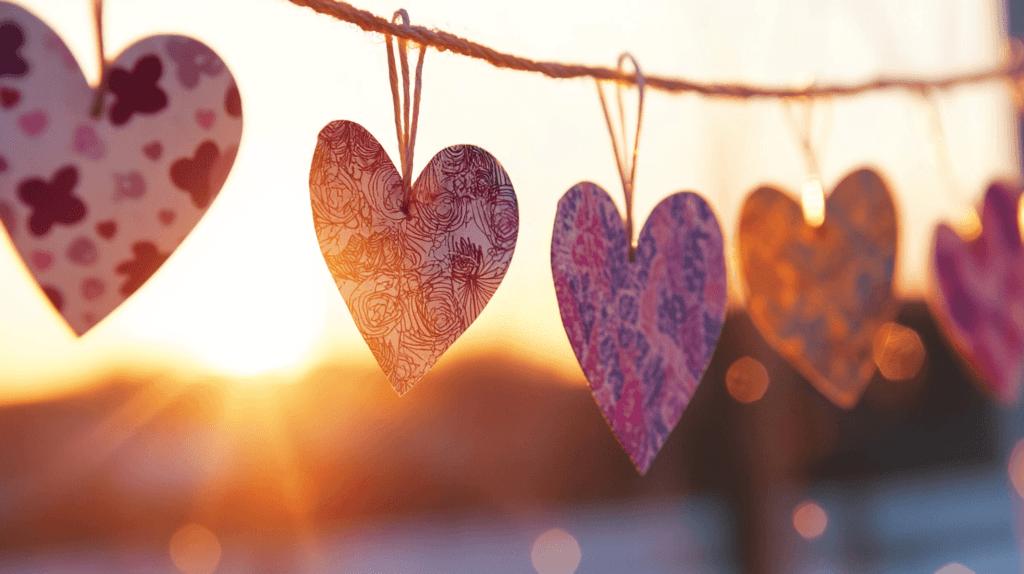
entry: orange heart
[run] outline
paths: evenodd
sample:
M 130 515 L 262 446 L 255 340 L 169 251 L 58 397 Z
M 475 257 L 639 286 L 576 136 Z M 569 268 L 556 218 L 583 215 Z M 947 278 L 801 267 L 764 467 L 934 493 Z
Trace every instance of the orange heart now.
M 765 186 L 748 196 L 742 211 L 739 235 L 740 260 L 746 288 L 748 314 L 765 339 L 823 394 L 839 407 L 852 408 L 875 372 L 871 345 L 877 329 L 894 317 L 898 309 L 893 289 L 897 235 L 896 213 L 890 194 L 879 175 L 864 168 L 845 177 L 826 201 L 826 217 L 821 227 L 813 228 L 804 221 L 800 205 L 781 192 Z
M 469 326 L 485 306 L 504 277 L 514 251 L 519 226 L 517 199 L 507 174 L 495 157 L 478 147 L 466 145 L 447 147 L 432 158 L 406 196 L 400 175 L 376 139 L 360 125 L 346 121 L 334 121 L 321 130 L 310 171 L 310 189 L 313 218 L 322 254 L 362 336 L 399 395 L 409 390 Z

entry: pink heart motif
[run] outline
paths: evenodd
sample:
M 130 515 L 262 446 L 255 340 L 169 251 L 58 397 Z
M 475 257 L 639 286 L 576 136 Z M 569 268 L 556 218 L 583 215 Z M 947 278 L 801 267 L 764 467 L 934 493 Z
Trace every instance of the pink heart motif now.
M 43 133 L 47 126 L 48 120 L 46 113 L 42 109 L 24 114 L 19 117 L 18 123 L 23 133 L 30 137 L 35 137 Z
M 80 335 L 106 316 L 147 281 L 197 223 L 215 197 L 233 161 L 242 132 L 240 108 L 231 96 L 238 91 L 230 72 L 207 46 L 182 36 L 153 36 L 137 42 L 111 62 L 99 118 L 91 115 L 97 96 L 61 40 L 41 21 L 21 7 L 0 0 L 0 59 L 3 63 L 3 89 L 18 96 L 17 109 L 28 113 L 0 113 L 0 156 L 7 158 L 7 171 L 0 180 L 0 204 L 5 214 L 4 223 L 17 249 L 39 280 L 42 267 L 32 253 L 52 253 L 41 288 L 73 329 Z M 230 99 L 234 113 L 205 127 L 196 124 L 195 111 L 224 109 Z M 154 225 L 164 208 L 177 213 L 172 225 Z
M 216 118 L 215 111 L 208 109 L 201 109 L 196 111 L 196 122 L 205 130 L 209 130 L 214 124 Z
M 152 141 L 141 148 L 146 157 L 153 161 L 159 160 L 163 152 L 163 147 L 160 141 Z
M 102 159 L 105 154 L 105 146 L 91 126 L 87 124 L 82 124 L 76 128 L 73 137 L 73 144 L 76 152 L 90 159 L 97 160 Z
M 33 266 L 41 271 L 44 271 L 50 268 L 54 261 L 52 253 L 45 251 L 36 251 L 32 253 L 32 260 Z
M 934 275 L 938 289 L 931 303 L 946 336 L 971 366 L 981 389 L 1001 403 L 1012 404 L 1018 400 L 1024 371 L 1024 255 L 1017 215 L 1020 191 L 1008 184 L 996 183 L 990 186 L 984 198 L 981 235 L 970 241 L 964 241 L 948 225 L 942 224 L 936 228 L 934 251 Z
M 333 121 L 320 132 L 310 171 L 310 189 L 313 218 L 322 254 L 365 341 L 400 396 L 411 388 L 479 315 L 504 277 L 516 244 L 519 220 L 517 199 L 507 174 L 495 158 L 480 148 L 465 145 L 446 148 L 433 157 L 406 196 L 400 175 L 378 142 L 360 125 L 345 121 Z
M 708 365 L 722 329 L 726 307 L 727 285 L 722 234 L 713 211 L 701 197 L 692 193 L 676 193 L 658 203 L 640 232 L 633 262 L 628 259 L 628 243 L 622 219 L 609 195 L 595 184 L 584 182 L 572 187 L 558 202 L 551 248 L 551 264 L 562 321 L 571 344 L 600 409 L 640 474 L 645 473 L 689 402 Z

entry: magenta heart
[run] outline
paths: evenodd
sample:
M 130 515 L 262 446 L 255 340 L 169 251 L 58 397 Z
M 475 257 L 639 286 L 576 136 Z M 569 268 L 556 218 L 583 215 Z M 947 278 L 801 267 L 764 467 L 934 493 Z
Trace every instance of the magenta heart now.
M 186 37 L 165 35 L 143 38 L 110 61 L 102 99 L 89 84 L 62 41 L 45 23 L 18 6 L 0 0 L 0 74 L 3 85 L 0 104 L 16 105 L 17 114 L 0 112 L 0 156 L 5 158 L 6 171 L 0 177 L 0 210 L 11 239 L 51 302 L 78 334 L 88 331 L 148 280 L 197 223 L 216 196 L 231 167 L 241 137 L 242 121 L 234 79 L 224 63 L 207 46 Z M 33 253 L 52 253 L 44 273 Z M 174 221 L 160 223 L 160 210 L 174 210 Z M 196 124 L 196 110 L 204 110 L 205 126 Z M 212 122 L 221 109 L 226 113 Z
M 947 225 L 939 225 L 935 233 L 934 268 L 939 293 L 932 304 L 948 338 L 974 369 L 982 389 L 1003 403 L 1011 404 L 1017 401 L 1024 372 L 1024 254 L 1017 216 L 1020 191 L 1008 185 L 997 183 L 990 186 L 985 196 L 982 214 L 982 233 L 976 238 L 966 243 Z
M 638 470 L 644 474 L 690 400 L 710 360 L 723 326 L 728 291 L 721 231 L 713 211 L 701 197 L 692 193 L 676 193 L 658 203 L 640 233 L 633 262 L 628 261 L 628 244 L 622 219 L 609 195 L 593 183 L 580 183 L 569 190 L 558 203 L 551 248 L 552 271 L 563 325 L 600 409 Z
M 28 136 L 33 137 L 40 135 L 45 129 L 48 122 L 46 113 L 41 110 L 37 110 L 22 115 L 18 120 L 18 124 L 22 131 Z

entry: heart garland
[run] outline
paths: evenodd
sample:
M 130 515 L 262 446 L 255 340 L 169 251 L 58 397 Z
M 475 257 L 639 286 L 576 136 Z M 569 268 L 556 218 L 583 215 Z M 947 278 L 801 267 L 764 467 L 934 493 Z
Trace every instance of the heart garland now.
M 91 114 L 97 96 L 64 43 L 45 23 L 18 6 L 0 1 L 0 219 L 24 261 L 46 295 L 76 333 L 82 335 L 130 296 L 161 266 L 201 218 L 221 188 L 234 161 L 242 131 L 241 101 L 233 78 L 221 59 L 206 45 L 183 36 L 153 36 L 134 43 L 111 63 L 98 118 Z
M 517 200 L 508 176 L 496 158 L 478 147 L 466 145 L 448 147 L 433 157 L 405 198 L 401 176 L 377 140 L 359 124 L 335 120 L 320 132 L 310 172 L 310 189 L 314 223 L 323 257 L 366 343 L 400 396 L 409 390 L 469 326 L 485 306 L 504 277 L 516 244 L 519 223 Z
M 936 296 L 932 298 L 931 305 L 947 338 L 975 372 L 977 384 L 986 394 L 1002 404 L 1011 405 L 1018 401 L 1024 370 L 1024 253 L 1018 220 L 1019 189 L 1005 183 L 994 183 L 988 189 L 984 198 L 981 235 L 969 241 L 963 241 L 951 227 L 942 223 L 936 228 L 933 257 Z
M 571 344 L 600 409 L 639 472 L 644 475 L 689 402 L 708 365 L 723 327 L 727 293 L 727 284 L 722 235 L 715 214 L 701 197 L 692 193 L 676 193 L 658 203 L 640 232 L 633 262 L 628 260 L 629 243 L 618 211 L 608 194 L 595 184 L 584 182 L 572 187 L 558 202 L 551 248 L 552 271 L 562 321 Z
M 746 287 L 748 313 L 764 338 L 826 397 L 842 408 L 852 408 L 876 371 L 871 347 L 876 330 L 896 315 L 897 304 L 893 291 L 897 237 L 896 213 L 890 194 L 879 175 L 864 168 L 845 177 L 825 202 L 826 218 L 820 227 L 811 227 L 804 220 L 800 206 L 781 191 L 766 187 L 758 189 L 747 198 L 742 210 L 739 234 L 740 261 Z

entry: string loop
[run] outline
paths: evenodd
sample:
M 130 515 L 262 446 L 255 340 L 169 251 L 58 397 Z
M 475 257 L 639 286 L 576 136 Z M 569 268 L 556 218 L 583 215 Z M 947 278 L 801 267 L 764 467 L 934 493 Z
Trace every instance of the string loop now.
M 639 140 L 642 123 L 644 103 L 644 93 L 646 82 L 639 65 L 635 58 L 630 53 L 623 53 L 618 59 L 618 72 L 623 75 L 623 64 L 628 59 L 633 65 L 635 72 L 635 82 L 638 92 L 638 107 L 636 127 L 631 154 L 627 147 L 627 137 L 626 116 L 623 101 L 623 83 L 617 82 L 617 99 L 620 131 L 617 137 L 600 80 L 595 80 L 597 90 L 609 132 L 624 194 L 626 215 L 624 225 L 629 244 L 629 260 L 633 261 L 635 253 L 633 230 L 633 197 Z
M 414 151 L 420 105 L 422 81 L 422 69 L 427 45 L 419 44 L 419 53 L 416 67 L 413 94 L 410 101 L 410 69 L 408 55 L 408 40 L 400 37 L 397 41 L 402 77 L 402 97 L 399 96 L 395 54 L 390 33 L 385 35 L 388 60 L 390 85 L 393 98 L 394 116 L 399 149 L 403 192 L 401 211 L 408 216 L 411 199 L 411 182 Z M 401 19 L 403 27 L 409 27 L 410 19 L 405 9 L 400 9 L 393 15 L 392 24 Z
M 798 140 L 806 162 L 808 172 L 801 186 L 801 203 L 805 223 L 813 228 L 819 228 L 825 221 L 825 205 L 820 166 L 815 149 L 814 138 L 814 125 L 815 99 L 801 96 L 796 98 L 803 107 L 804 117 L 798 122 L 793 109 L 795 103 L 790 99 L 784 99 L 783 104 L 790 124 Z
M 105 56 L 103 25 L 103 0 L 93 0 L 93 12 L 97 44 L 99 62 L 100 78 L 99 83 L 95 91 L 95 95 L 91 111 L 91 115 L 97 119 L 102 115 L 104 103 L 104 98 L 107 87 L 108 63 Z

